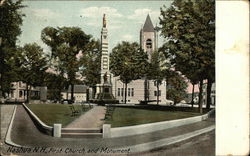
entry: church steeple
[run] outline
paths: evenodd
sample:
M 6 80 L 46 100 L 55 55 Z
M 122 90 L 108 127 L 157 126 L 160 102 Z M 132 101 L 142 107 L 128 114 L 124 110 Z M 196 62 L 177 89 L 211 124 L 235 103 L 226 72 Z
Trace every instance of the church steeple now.
M 154 32 L 155 30 L 154 31 L 154 26 L 153 25 L 150 17 L 149 14 L 148 14 L 145 22 L 143 27 L 143 31 L 146 32 Z
M 148 14 L 145 22 L 142 29 L 141 28 L 140 35 L 140 43 L 141 47 L 148 55 L 149 61 L 151 61 L 151 55 L 156 49 L 157 51 L 157 32 L 153 25 L 153 24 L 150 18 L 149 14 Z

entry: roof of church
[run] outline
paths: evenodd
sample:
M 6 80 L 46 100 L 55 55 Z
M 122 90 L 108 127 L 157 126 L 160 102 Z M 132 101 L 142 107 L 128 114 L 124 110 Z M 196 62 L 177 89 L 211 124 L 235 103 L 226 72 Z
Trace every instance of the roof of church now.
M 143 31 L 146 32 L 154 32 L 154 30 L 155 32 L 154 27 L 150 18 L 149 14 L 148 14 L 145 22 L 143 27 Z

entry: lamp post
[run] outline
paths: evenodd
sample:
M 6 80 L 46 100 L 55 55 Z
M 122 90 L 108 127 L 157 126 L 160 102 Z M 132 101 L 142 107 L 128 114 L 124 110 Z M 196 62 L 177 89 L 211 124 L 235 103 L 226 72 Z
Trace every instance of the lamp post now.
M 2 53 L 1 50 L 2 48 L 1 47 L 2 47 L 2 37 L 0 37 L 0 51 Z M 2 88 L 0 83 L 0 99 L 2 97 Z M 0 72 L 0 80 L 2 80 L 2 76 Z M 5 1 L 3 0 L 1 3 L 0 6 L 2 5 L 3 1 Z M 0 62 L 1 64 L 2 62 Z M 0 60 L 1 61 L 1 60 Z

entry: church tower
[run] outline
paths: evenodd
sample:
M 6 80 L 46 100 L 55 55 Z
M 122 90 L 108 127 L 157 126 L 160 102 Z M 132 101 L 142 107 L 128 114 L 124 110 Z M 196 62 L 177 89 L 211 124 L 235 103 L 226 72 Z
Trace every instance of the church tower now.
M 152 52 L 157 51 L 157 32 L 154 27 L 153 25 L 150 17 L 148 13 L 145 23 L 140 31 L 140 44 L 142 49 L 146 52 L 147 52 L 149 60 L 149 61 L 151 60 L 151 56 Z

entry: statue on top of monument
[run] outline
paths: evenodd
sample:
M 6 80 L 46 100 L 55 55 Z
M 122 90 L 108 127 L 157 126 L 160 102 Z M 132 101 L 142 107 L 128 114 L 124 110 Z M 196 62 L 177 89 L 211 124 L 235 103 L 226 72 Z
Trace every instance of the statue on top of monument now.
M 106 18 L 104 13 L 103 18 L 103 27 L 106 28 Z

